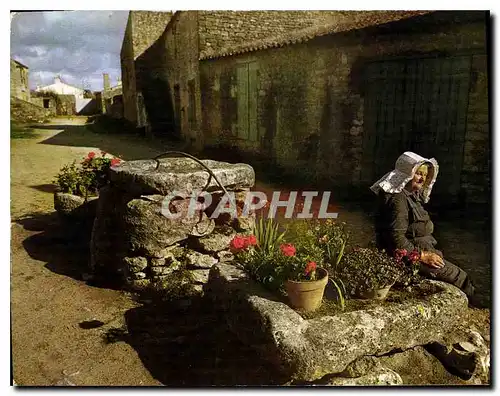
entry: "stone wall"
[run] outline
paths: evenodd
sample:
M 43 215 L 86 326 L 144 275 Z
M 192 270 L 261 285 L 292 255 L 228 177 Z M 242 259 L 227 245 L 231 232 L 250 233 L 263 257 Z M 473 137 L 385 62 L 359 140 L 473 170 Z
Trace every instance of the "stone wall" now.
M 29 78 L 29 69 L 23 66 L 17 62 L 11 59 L 10 62 L 10 85 L 11 95 L 19 99 L 26 101 L 30 101 Z
M 76 107 L 76 99 L 74 95 L 57 95 L 58 98 L 56 102 L 56 114 L 59 115 L 75 115 L 77 114 Z
M 122 79 L 123 88 L 124 116 L 127 120 L 137 124 L 140 117 L 139 113 L 141 104 L 138 95 L 140 90 L 137 86 L 137 74 L 135 60 L 142 55 L 160 38 L 172 16 L 171 12 L 134 11 L 130 11 L 121 51 Z
M 171 93 L 171 101 L 178 133 L 185 139 L 189 141 L 196 141 L 201 147 L 203 136 L 201 132 L 201 115 L 199 63 L 198 11 L 193 11 L 177 12 L 174 19 L 168 28 L 166 37 L 167 63 L 167 71 Z M 176 107 L 176 94 L 178 98 Z
M 55 114 L 54 109 L 46 109 L 33 103 L 24 101 L 14 97 L 11 97 L 10 106 L 11 121 L 24 122 L 41 122 L 48 119 Z
M 121 73 L 123 92 L 123 96 L 124 118 L 129 121 L 134 125 L 137 123 L 137 111 L 136 104 L 137 102 L 135 69 L 134 54 L 132 30 L 132 18 L 130 12 L 129 15 L 120 54 L 121 69 Z
M 199 11 L 200 53 L 218 52 L 220 48 L 230 48 L 240 44 L 270 37 L 278 37 L 297 30 L 315 26 L 330 25 L 343 17 L 342 12 L 336 11 Z
M 477 13 L 471 17 L 467 14 L 463 20 L 452 13 L 443 15 L 439 13 L 389 25 L 312 39 L 306 43 L 259 51 L 237 56 L 201 61 L 202 102 L 204 129 L 209 144 L 229 141 L 244 150 L 263 153 L 274 160 L 274 164 L 311 178 L 325 180 L 335 185 L 356 185 L 365 190 L 374 180 L 361 180 L 361 160 L 370 153 L 363 153 L 364 123 L 364 98 L 362 76 L 363 65 L 370 60 L 403 55 L 417 56 L 435 51 L 454 54 L 459 51 L 481 54 L 486 52 L 484 21 L 478 20 Z M 257 141 L 238 139 L 235 130 L 238 100 L 237 68 L 244 64 L 257 63 Z M 486 58 L 474 55 L 473 72 L 479 77 L 470 95 L 482 98 L 470 104 L 466 136 L 465 157 L 485 158 L 472 151 L 476 140 L 476 147 L 489 139 L 487 123 Z M 469 181 L 484 189 L 484 183 L 473 177 Z M 475 165 L 465 160 L 464 172 Z M 475 173 L 486 166 L 484 162 L 473 169 Z
M 472 58 L 472 67 L 473 79 L 470 90 L 467 117 L 467 127 L 465 139 L 464 156 L 464 160 L 462 172 L 462 185 L 464 188 L 466 202 L 490 203 L 491 187 L 491 157 L 492 143 L 490 139 L 489 111 L 488 94 L 488 60 L 486 55 L 474 55 Z

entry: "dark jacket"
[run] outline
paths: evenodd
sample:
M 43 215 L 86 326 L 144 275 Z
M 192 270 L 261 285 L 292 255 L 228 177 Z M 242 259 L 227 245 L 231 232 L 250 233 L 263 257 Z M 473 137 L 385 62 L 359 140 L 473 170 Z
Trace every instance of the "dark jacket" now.
M 409 192 L 405 189 L 400 193 L 392 194 L 381 191 L 378 196 L 378 207 L 375 222 L 375 226 L 377 246 L 380 249 L 385 249 L 389 254 L 393 254 L 395 249 L 405 249 L 409 252 L 415 249 L 419 251 L 424 250 L 432 251 L 442 256 L 442 253 L 433 247 L 438 243 L 433 236 L 434 226 L 427 211 L 422 207 L 422 199 L 419 194 Z

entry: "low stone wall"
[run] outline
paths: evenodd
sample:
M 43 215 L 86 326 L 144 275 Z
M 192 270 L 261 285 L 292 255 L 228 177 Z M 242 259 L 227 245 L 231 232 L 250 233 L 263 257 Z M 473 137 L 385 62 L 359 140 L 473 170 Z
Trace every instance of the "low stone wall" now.
M 224 319 L 240 340 L 256 349 L 265 359 L 271 362 L 286 375 L 296 381 L 315 381 L 330 377 L 336 378 L 325 383 L 334 385 L 377 384 L 389 383 L 396 385 L 402 383 L 398 374 L 374 365 L 362 367 L 362 359 L 384 355 L 426 345 L 447 345 L 462 340 L 468 345 L 470 355 L 462 358 L 468 361 L 470 374 L 468 378 L 475 376 L 472 383 L 488 383 L 489 363 L 489 351 L 484 340 L 470 332 L 454 333 L 458 340 L 449 335 L 460 323 L 460 313 L 467 309 L 467 298 L 458 288 L 442 282 L 426 280 L 414 288 L 415 295 L 420 297 L 339 314 L 306 319 L 251 280 L 243 270 L 234 265 L 219 263 L 210 270 L 209 280 L 205 288 L 207 298 L 211 298 L 218 307 L 223 307 L 226 314 Z M 454 356 L 438 350 L 438 357 L 452 365 L 456 364 L 459 351 Z
M 11 114 L 11 120 L 19 122 L 42 122 L 48 119 L 55 114 L 53 111 L 44 108 L 32 103 L 25 101 L 19 99 L 11 96 L 10 108 Z
M 201 291 L 201 287 L 208 279 L 209 269 L 216 263 L 232 260 L 233 256 L 229 250 L 229 243 L 236 233 L 251 230 L 254 219 L 252 214 L 244 219 L 234 219 L 229 216 L 221 216 L 215 219 L 209 218 L 222 196 L 222 189 L 204 168 L 189 158 L 172 158 L 160 160 L 158 170 L 154 160 L 130 161 L 111 169 L 111 184 L 101 189 L 91 240 L 91 265 L 94 271 L 113 277 L 119 277 L 128 288 L 142 290 L 152 287 L 167 290 L 174 280 L 192 284 L 197 291 Z M 253 169 L 247 164 L 234 164 L 205 160 L 204 164 L 210 168 L 227 191 L 235 194 L 236 204 L 241 206 L 244 194 L 240 194 L 254 185 L 255 177 Z M 212 205 L 192 216 L 186 216 L 190 203 L 190 193 L 203 190 L 211 193 Z M 165 198 L 173 193 L 179 195 L 169 202 L 170 213 L 179 214 L 180 218 L 169 218 L 162 213 Z

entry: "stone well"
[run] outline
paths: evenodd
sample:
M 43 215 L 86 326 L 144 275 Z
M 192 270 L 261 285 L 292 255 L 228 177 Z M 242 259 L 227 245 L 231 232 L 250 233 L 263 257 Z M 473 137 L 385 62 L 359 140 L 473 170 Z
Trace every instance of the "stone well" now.
M 96 274 L 119 278 L 126 287 L 138 290 L 153 286 L 157 288 L 167 288 L 170 280 L 181 272 L 188 275 L 185 279 L 199 290 L 208 279 L 208 271 L 214 264 L 232 260 L 232 255 L 228 250 L 230 241 L 237 232 L 249 231 L 254 225 L 254 214 L 250 213 L 246 218 L 234 218 L 227 213 L 214 219 L 210 217 L 224 193 L 222 188 L 204 167 L 190 158 L 176 157 L 157 160 L 142 160 L 126 162 L 111 169 L 110 184 L 101 190 L 91 238 L 91 267 Z M 245 163 L 234 164 L 209 160 L 202 160 L 229 193 L 234 193 L 237 206 L 242 207 L 246 192 L 255 184 L 255 174 L 253 168 Z M 187 212 L 190 200 L 189 195 L 197 191 L 206 191 L 212 196 L 212 205 L 194 216 L 181 216 L 175 219 L 169 218 L 162 213 L 165 197 L 170 196 L 175 192 L 178 196 L 170 201 L 169 209 L 171 213 Z

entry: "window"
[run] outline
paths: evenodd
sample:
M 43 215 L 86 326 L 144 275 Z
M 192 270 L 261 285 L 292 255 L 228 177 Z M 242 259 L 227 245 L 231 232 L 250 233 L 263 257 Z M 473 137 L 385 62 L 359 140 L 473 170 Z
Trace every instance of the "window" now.
M 50 103 L 50 99 L 43 99 L 43 107 L 45 108 L 49 108 Z

